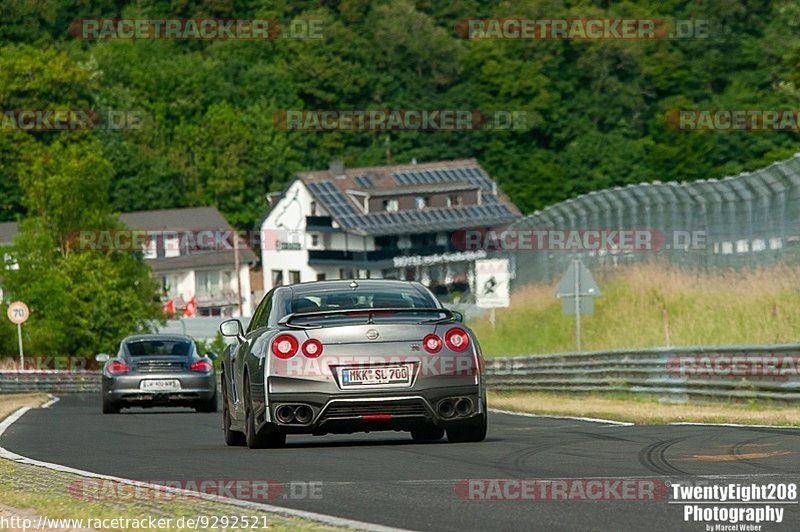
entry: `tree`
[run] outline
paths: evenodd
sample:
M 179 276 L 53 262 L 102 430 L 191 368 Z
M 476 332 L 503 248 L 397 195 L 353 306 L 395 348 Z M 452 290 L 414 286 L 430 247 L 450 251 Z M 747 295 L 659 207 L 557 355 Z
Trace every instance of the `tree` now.
M 115 231 L 123 228 L 110 212 L 108 195 L 111 167 L 103 156 L 99 141 L 87 138 L 77 138 L 70 142 L 55 141 L 50 147 L 40 147 L 21 163 L 20 175 L 24 176 L 24 201 L 30 215 L 22 223 L 14 244 L 5 259 L 3 285 L 10 298 L 24 300 L 31 309 L 31 318 L 25 328 L 29 352 L 51 355 L 89 355 L 101 351 L 113 351 L 121 338 L 129 334 L 148 330 L 150 321 L 160 317 L 157 287 L 139 251 L 107 249 L 83 249 L 76 235 L 81 231 Z

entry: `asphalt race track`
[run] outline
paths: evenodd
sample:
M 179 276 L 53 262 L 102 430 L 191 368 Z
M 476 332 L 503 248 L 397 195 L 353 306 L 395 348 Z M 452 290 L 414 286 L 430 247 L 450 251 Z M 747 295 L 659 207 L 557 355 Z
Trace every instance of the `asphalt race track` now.
M 696 426 L 622 426 L 583 421 L 491 414 L 488 440 L 478 444 L 415 444 L 406 433 L 387 432 L 319 437 L 289 436 L 286 449 L 256 450 L 226 447 L 222 439 L 220 414 L 196 414 L 188 410 L 135 410 L 116 415 L 101 416 L 99 398 L 92 396 L 65 396 L 51 408 L 29 411 L 0 437 L 0 446 L 26 457 L 104 474 L 146 481 L 200 479 L 274 480 L 287 485 L 295 481 L 322 481 L 321 500 L 277 499 L 272 504 L 400 528 L 420 530 L 706 530 L 704 523 L 683 521 L 682 504 L 669 504 L 670 495 L 654 501 L 525 501 L 465 500 L 456 489 L 459 482 L 468 479 L 647 479 L 718 484 L 800 482 L 800 429 L 747 428 Z M 800 515 L 797 504 L 780 506 L 785 509 L 783 525 L 765 524 L 762 530 L 796 530 Z

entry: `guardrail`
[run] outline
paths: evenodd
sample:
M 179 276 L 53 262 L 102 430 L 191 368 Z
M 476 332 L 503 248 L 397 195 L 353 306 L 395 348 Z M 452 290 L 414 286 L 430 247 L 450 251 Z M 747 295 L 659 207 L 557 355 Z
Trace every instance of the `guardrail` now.
M 788 401 L 800 400 L 800 343 L 774 345 L 732 346 L 715 346 L 605 351 L 488 358 L 486 367 L 487 379 L 490 389 L 571 392 L 621 392 L 654 394 L 675 401 L 687 401 L 694 397 Z
M 93 371 L 40 370 L 12 371 L 0 370 L 0 393 L 31 392 L 81 393 L 86 392 L 99 392 L 101 385 L 101 373 Z
M 749 399 L 785 401 L 800 400 L 800 344 L 717 346 L 604 351 L 488 358 L 486 362 L 487 381 L 491 389 L 501 391 L 616 392 L 643 393 L 657 395 L 673 401 L 688 401 L 694 398 Z M 63 393 L 96 392 L 100 391 L 100 373 L 89 371 L 38 370 L 21 372 L 0 370 L 0 393 L 40 391 Z

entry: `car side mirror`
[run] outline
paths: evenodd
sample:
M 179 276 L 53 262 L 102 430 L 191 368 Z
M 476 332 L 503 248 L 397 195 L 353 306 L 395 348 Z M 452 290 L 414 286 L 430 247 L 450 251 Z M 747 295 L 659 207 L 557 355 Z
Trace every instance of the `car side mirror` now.
M 464 315 L 461 312 L 453 310 L 450 310 L 454 317 L 455 321 L 460 322 L 458 323 L 463 323 L 464 319 Z
M 225 337 L 234 337 L 242 341 L 244 340 L 244 332 L 243 327 L 241 323 L 238 319 L 230 319 L 225 321 L 220 324 L 220 330 L 221 334 Z
M 100 353 L 95 356 L 95 360 L 98 362 L 103 363 L 107 362 L 110 358 L 109 354 L 104 353 Z

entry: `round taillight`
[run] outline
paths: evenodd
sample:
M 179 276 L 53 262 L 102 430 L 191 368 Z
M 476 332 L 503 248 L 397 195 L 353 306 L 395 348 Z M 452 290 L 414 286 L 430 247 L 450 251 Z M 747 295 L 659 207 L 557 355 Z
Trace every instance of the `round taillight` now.
M 309 339 L 303 343 L 302 347 L 302 351 L 305 356 L 309 358 L 317 358 L 322 354 L 323 346 L 321 342 L 315 339 Z
M 422 343 L 425 350 L 430 353 L 436 353 L 440 351 L 442 347 L 442 341 L 440 337 L 434 334 L 429 334 L 425 336 Z
M 108 372 L 113 375 L 125 373 L 129 372 L 129 368 L 124 362 L 114 360 L 108 367 Z
M 449 349 L 460 352 L 465 350 L 468 348 L 470 343 L 468 334 L 463 329 L 457 328 L 451 328 L 445 335 L 445 343 Z
M 275 356 L 282 359 L 288 359 L 294 356 L 298 350 L 298 343 L 297 339 L 290 335 L 286 334 L 281 334 L 273 340 L 271 349 Z

